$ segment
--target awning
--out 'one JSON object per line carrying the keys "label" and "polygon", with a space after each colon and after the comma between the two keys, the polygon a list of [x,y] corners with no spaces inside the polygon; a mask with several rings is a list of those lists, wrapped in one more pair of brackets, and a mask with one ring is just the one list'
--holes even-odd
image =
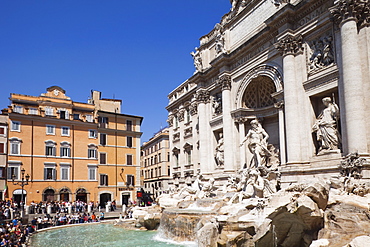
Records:
{"label": "awning", "polygon": [[[13,195],[21,195],[22,193],[22,189],[18,189],[13,191]],[[26,195],[27,194],[26,190],[23,190],[23,194]]]}

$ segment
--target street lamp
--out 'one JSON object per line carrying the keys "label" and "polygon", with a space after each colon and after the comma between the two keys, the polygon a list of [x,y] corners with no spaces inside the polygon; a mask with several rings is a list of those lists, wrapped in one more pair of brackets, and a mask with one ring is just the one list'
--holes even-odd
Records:
{"label": "street lamp", "polygon": [[20,185],[22,189],[21,190],[21,202],[19,203],[22,203],[21,208],[21,216],[23,219],[24,213],[24,186],[29,184],[29,180],[30,176],[27,174],[25,177],[25,170],[23,167],[21,170],[21,181],[19,181],[15,182],[15,176],[13,173],[12,177],[12,181],[14,185]]}

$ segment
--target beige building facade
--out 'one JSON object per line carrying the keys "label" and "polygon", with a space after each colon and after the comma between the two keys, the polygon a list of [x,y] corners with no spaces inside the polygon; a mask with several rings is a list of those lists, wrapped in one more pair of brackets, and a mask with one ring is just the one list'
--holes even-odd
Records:
{"label": "beige building facade", "polygon": [[7,156],[7,152],[8,148],[7,143],[8,137],[7,139],[8,133],[8,116],[6,115],[0,115],[0,199],[5,199],[6,195],[3,193],[7,193],[6,184],[6,176]]}
{"label": "beige building facade", "polygon": [[169,130],[167,127],[157,132],[150,140],[144,143],[141,148],[141,169],[142,187],[145,193],[152,195],[152,199],[157,198],[160,194],[169,189],[169,183],[172,178],[171,173],[170,163],[169,134]]}
{"label": "beige building facade", "polygon": [[[7,125],[9,126],[7,142],[8,144],[6,166],[6,174],[8,189],[8,197],[19,202],[23,199],[28,205],[31,201],[88,201],[99,202],[103,207],[106,202],[115,200],[118,205],[136,200],[135,190],[140,187],[139,181],[140,159],[140,128],[142,117],[120,114],[121,100],[101,99],[101,92],[93,91],[90,100],[86,103],[76,102],[66,95],[65,90],[57,86],[52,86],[39,96],[33,96],[17,94],[10,94],[11,105],[2,112],[8,120]],[[29,175],[29,183],[23,187],[23,193],[20,185],[15,183],[20,182],[25,175]],[[6,138],[0,134],[0,138]]]}
{"label": "beige building facade", "polygon": [[140,129],[143,117],[124,114],[121,113],[121,100],[113,99],[107,99],[101,98],[101,93],[97,91],[92,91],[91,97],[89,102],[95,105],[98,123],[98,127],[99,143],[98,147],[99,151],[99,182],[98,187],[99,201],[102,207],[106,202],[115,200],[118,205],[128,205],[136,200],[136,192],[140,187],[140,138],[142,134]]}
{"label": "beige building facade", "polygon": [[[281,187],[325,174],[338,174],[338,165],[349,160],[344,158],[352,153],[355,158],[369,157],[370,145],[370,123],[366,119],[370,106],[370,102],[367,96],[370,92],[368,61],[370,57],[366,5],[360,2],[314,0],[309,2],[299,1],[248,1],[234,0],[229,12],[225,14],[209,33],[200,38],[200,45],[193,53],[195,73],[170,93],[167,109],[169,113],[171,164],[175,184],[185,184],[199,172],[206,177],[214,176],[222,182],[228,175],[246,167],[259,166],[263,163],[278,166],[281,173]],[[362,166],[363,177],[370,178],[367,160]]]}

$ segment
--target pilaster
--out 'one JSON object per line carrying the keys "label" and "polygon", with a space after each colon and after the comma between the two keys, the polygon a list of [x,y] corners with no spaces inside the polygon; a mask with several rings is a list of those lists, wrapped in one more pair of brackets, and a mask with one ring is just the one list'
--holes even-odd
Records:
{"label": "pilaster", "polygon": [[365,2],[357,0],[339,0],[335,6],[330,9],[330,11],[334,17],[335,21],[339,23],[341,39],[342,61],[342,79],[337,87],[341,87],[343,93],[342,98],[344,101],[344,109],[341,109],[342,115],[342,135],[345,135],[343,146],[344,153],[353,153],[351,152],[367,153],[366,126],[364,117],[366,114],[364,104],[365,104],[363,92],[363,81],[361,65],[361,56],[360,56],[358,28],[362,23],[358,21],[363,19],[362,15],[365,7]]}
{"label": "pilaster", "polygon": [[229,73],[224,73],[219,76],[219,83],[221,84],[222,92],[222,101],[223,121],[223,125],[224,147],[224,157],[225,161],[224,164],[224,168],[225,172],[234,172],[234,164],[233,159],[234,153],[233,146],[234,148],[233,137],[233,122],[231,114],[231,77]]}
{"label": "pilaster", "polygon": [[206,104],[209,103],[210,97],[210,95],[208,91],[204,89],[199,89],[196,94],[196,97],[198,104],[199,130],[199,142],[200,164],[200,168],[202,173],[205,174],[209,174],[212,172],[212,168],[210,166],[210,162],[208,159],[208,153],[210,142],[208,139],[208,124]]}
{"label": "pilaster", "polygon": [[302,162],[301,147],[301,141],[302,137],[300,134],[300,129],[302,125],[301,121],[302,121],[301,113],[299,105],[299,84],[296,80],[296,66],[295,56],[303,52],[302,40],[302,36],[300,35],[293,36],[292,34],[288,33],[278,41],[278,43],[274,46],[282,53],[283,57],[284,98],[285,104],[285,114],[286,138],[287,160],[287,164],[298,163]]}

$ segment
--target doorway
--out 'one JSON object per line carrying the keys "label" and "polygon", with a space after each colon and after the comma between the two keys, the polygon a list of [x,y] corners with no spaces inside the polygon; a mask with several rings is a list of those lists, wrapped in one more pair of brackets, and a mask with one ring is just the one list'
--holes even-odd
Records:
{"label": "doorway", "polygon": [[129,193],[123,193],[122,196],[122,206],[124,203],[127,207],[129,203],[130,194],[129,196]]}
{"label": "doorway", "polygon": [[76,193],[76,201],[78,200],[80,201],[87,202],[87,193],[86,189],[82,188],[81,188],[77,190]]}
{"label": "doorway", "polygon": [[100,195],[100,207],[103,207],[101,208],[105,207],[106,203],[109,201],[111,201],[111,194],[109,193],[103,193],[101,194]]}
{"label": "doorway", "polygon": [[54,197],[55,193],[53,189],[48,189],[44,191],[43,197],[43,201],[49,202],[54,201]]}

